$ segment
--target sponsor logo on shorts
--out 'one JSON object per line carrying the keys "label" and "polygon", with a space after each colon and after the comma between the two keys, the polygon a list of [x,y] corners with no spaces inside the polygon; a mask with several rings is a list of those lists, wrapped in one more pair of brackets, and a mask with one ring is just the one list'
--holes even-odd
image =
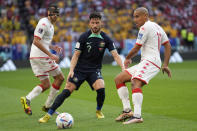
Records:
{"label": "sponsor logo on shorts", "polygon": [[78,78],[76,77],[74,77],[73,80],[74,82],[78,82]]}

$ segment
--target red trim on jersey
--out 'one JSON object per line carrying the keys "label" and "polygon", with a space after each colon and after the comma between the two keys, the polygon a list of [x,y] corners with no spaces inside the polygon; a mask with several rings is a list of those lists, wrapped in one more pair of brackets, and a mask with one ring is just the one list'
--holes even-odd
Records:
{"label": "red trim on jersey", "polygon": [[154,63],[148,60],[145,61],[147,61],[154,65],[155,66],[160,69],[160,67]]}
{"label": "red trim on jersey", "polygon": [[60,89],[60,85],[59,87],[57,86],[53,83],[52,86],[53,88],[59,90]]}
{"label": "red trim on jersey", "polygon": [[140,74],[137,76],[141,78],[143,76]]}
{"label": "red trim on jersey", "polygon": [[132,73],[131,75],[126,69],[125,71],[132,77]]}
{"label": "red trim on jersey", "polygon": [[142,44],[136,43],[137,45],[142,46]]}
{"label": "red trim on jersey", "polygon": [[140,78],[136,77],[135,77],[131,80],[136,79],[137,79],[141,81],[146,84],[148,84],[146,81]]}
{"label": "red trim on jersey", "polygon": [[149,66],[149,63],[146,63],[147,66]]}
{"label": "red trim on jersey", "polygon": [[116,85],[117,90],[118,89],[124,86],[126,86],[125,83],[121,83],[121,84]]}
{"label": "red trim on jersey", "polygon": [[161,44],[163,45],[167,44],[169,41],[170,40],[166,41],[163,43]]}
{"label": "red trim on jersey", "polygon": [[28,59],[38,59],[45,58],[49,59],[49,57],[31,57]]}
{"label": "red trim on jersey", "polygon": [[33,36],[36,37],[40,39],[41,41],[41,38],[39,36],[35,35]]}
{"label": "red trim on jersey", "polygon": [[47,75],[39,75],[37,76],[35,77],[45,76],[49,76]]}
{"label": "red trim on jersey", "polygon": [[48,71],[44,72],[45,73],[49,72],[58,68],[58,66],[56,66],[56,67]]}
{"label": "red trim on jersey", "polygon": [[143,74],[145,73],[143,70],[139,71]]}
{"label": "red trim on jersey", "polygon": [[136,89],[132,89],[132,94],[135,93],[142,93],[142,89],[140,88],[134,88]]}
{"label": "red trim on jersey", "polygon": [[47,24],[44,23],[41,25],[45,26]]}

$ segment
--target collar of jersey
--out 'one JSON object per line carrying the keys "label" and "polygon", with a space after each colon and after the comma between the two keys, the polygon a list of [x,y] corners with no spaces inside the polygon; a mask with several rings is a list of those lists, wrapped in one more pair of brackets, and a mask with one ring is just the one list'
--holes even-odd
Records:
{"label": "collar of jersey", "polygon": [[102,39],[104,39],[100,34],[96,34],[92,33],[88,38],[95,37]]}

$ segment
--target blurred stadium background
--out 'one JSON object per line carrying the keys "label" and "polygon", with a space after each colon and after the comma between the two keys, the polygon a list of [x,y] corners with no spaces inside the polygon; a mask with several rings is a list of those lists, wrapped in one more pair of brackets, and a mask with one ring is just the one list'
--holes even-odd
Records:
{"label": "blurred stadium background", "polygon": [[[120,54],[126,55],[133,46],[138,31],[134,24],[131,16],[134,9],[140,6],[146,6],[149,10],[151,20],[155,21],[161,25],[167,33],[172,44],[173,52],[177,50],[184,59],[197,59],[196,50],[197,52],[197,1],[195,0],[140,0],[85,0],[38,0],[0,0],[0,67],[9,59],[13,60],[17,67],[25,67],[29,66],[28,60],[30,48],[32,43],[34,30],[39,19],[46,16],[46,10],[50,2],[56,2],[60,8],[60,16],[55,26],[55,33],[53,43],[62,46],[64,50],[61,58],[67,57],[71,57],[74,49],[75,44],[80,34],[88,29],[88,16],[91,11],[97,11],[102,12],[104,22],[104,26],[103,30],[109,34],[114,40]],[[162,48],[160,52],[164,52]]]}

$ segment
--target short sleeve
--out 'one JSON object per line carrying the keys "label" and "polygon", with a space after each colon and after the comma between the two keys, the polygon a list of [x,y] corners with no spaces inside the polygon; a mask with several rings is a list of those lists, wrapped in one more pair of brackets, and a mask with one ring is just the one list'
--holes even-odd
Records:
{"label": "short sleeve", "polygon": [[38,23],[38,25],[37,25],[35,30],[34,33],[34,37],[38,37],[38,38],[42,39],[44,34],[45,34],[47,28],[45,23],[41,22],[43,23]]}
{"label": "short sleeve", "polygon": [[106,36],[105,42],[107,43],[107,47],[109,51],[115,50],[116,49],[115,45],[113,41],[110,37]]}
{"label": "short sleeve", "polygon": [[85,37],[84,39],[84,35],[81,35],[76,43],[75,50],[82,50],[83,49],[84,41]]}
{"label": "short sleeve", "polygon": [[141,45],[143,45],[147,39],[148,37],[148,29],[144,27],[141,27],[138,33],[137,40],[136,39],[136,44]]}
{"label": "short sleeve", "polygon": [[165,34],[164,30],[162,30],[161,43],[163,45],[167,43],[168,41],[169,43],[169,40],[166,33]]}

